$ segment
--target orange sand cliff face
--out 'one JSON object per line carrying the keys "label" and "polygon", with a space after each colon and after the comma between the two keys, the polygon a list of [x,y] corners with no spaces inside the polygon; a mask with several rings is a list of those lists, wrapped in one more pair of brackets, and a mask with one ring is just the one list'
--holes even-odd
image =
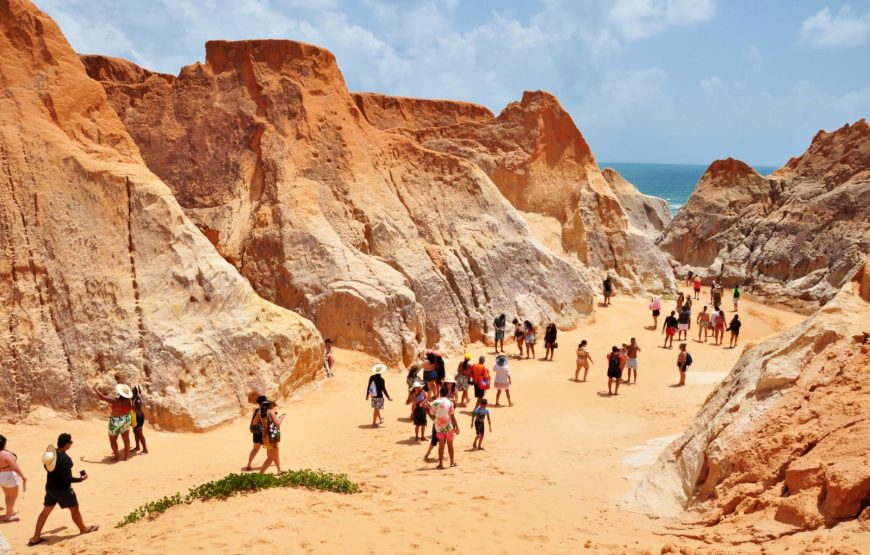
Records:
{"label": "orange sand cliff face", "polygon": [[22,420],[42,406],[79,416],[97,406],[91,384],[114,385],[115,380],[142,384],[150,397],[153,422],[172,428],[203,429],[237,417],[249,386],[275,391],[311,379],[321,357],[320,337],[310,322],[262,300],[186,218],[168,188],[146,168],[136,146],[108,102],[102,88],[92,80],[54,22],[30,4],[19,0],[0,1],[0,196],[0,302],[3,306],[0,339],[0,418]]}
{"label": "orange sand cliff face", "polygon": [[[186,66],[175,80],[129,68],[129,63],[103,60],[85,59],[93,77],[101,82],[150,168],[168,183],[189,215],[262,296],[283,306],[297,308],[340,346],[361,349],[390,361],[411,362],[423,345],[458,350],[467,341],[481,338],[497,313],[519,314],[536,322],[552,317],[567,327],[591,308],[593,294],[581,269],[561,259],[535,241],[525,221],[479,168],[461,158],[432,151],[399,134],[386,132],[371,124],[359,109],[360,102],[371,118],[386,122],[386,109],[410,103],[406,100],[375,106],[350,95],[332,54],[322,48],[290,41],[264,41],[208,42],[205,63]],[[488,115],[484,110],[466,104],[446,118],[452,122]],[[421,125],[435,116],[419,116]]]}
{"label": "orange sand cliff face", "polygon": [[830,133],[819,132],[806,152],[769,176],[761,176],[744,163],[731,159],[714,162],[698,184],[692,195],[659,239],[659,246],[688,268],[707,275],[722,275],[728,284],[752,282],[755,293],[808,312],[830,300],[870,251],[870,139],[870,125],[863,119]]}
{"label": "orange sand cliff face", "polygon": [[[366,94],[371,104],[398,106],[394,118],[387,120],[394,132],[413,137],[426,148],[466,158],[485,171],[506,198],[532,222],[540,223],[532,228],[556,228],[559,239],[557,249],[600,273],[614,271],[622,290],[673,289],[670,267],[642,230],[630,229],[628,216],[618,197],[599,169],[589,146],[569,115],[553,95],[541,91],[525,92],[521,101],[511,103],[495,118],[487,118],[481,113],[464,121],[420,127],[418,121],[432,122],[434,118],[424,116],[432,109],[428,104],[404,105],[379,95]],[[403,126],[397,122],[402,116],[407,120]],[[624,188],[623,195],[631,196],[630,189]],[[549,242],[538,234],[543,243]]]}

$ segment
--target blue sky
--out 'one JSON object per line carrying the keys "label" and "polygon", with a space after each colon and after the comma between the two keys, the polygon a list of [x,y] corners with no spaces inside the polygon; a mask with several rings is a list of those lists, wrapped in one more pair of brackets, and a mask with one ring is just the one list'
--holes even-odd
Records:
{"label": "blue sky", "polygon": [[583,132],[600,162],[707,163],[730,155],[756,165],[779,166],[804,151],[818,129],[832,130],[870,114],[870,0],[845,2],[796,0],[505,0],[146,0],[43,0],[36,3],[56,19],[77,51],[124,57],[148,68],[170,73],[203,58],[206,39],[289,38],[321,45],[334,52],[350,88],[398,95],[468,100],[484,104],[497,113],[509,102],[520,98],[523,90],[543,89],[555,93]]}

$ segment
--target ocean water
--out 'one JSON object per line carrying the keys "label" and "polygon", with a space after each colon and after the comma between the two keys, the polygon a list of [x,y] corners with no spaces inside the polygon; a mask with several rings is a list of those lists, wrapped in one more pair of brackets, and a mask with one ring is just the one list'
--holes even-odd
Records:
{"label": "ocean water", "polygon": [[[673,215],[685,203],[708,166],[704,165],[671,164],[633,163],[598,163],[601,168],[610,167],[616,170],[627,180],[636,186],[641,192],[667,200]],[[755,170],[765,176],[778,168],[765,166],[756,166]]]}

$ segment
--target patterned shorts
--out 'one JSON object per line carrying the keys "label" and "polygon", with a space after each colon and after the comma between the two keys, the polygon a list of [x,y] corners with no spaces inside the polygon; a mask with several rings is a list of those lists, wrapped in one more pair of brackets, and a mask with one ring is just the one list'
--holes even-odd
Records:
{"label": "patterned shorts", "polygon": [[371,400],[371,406],[373,409],[377,409],[379,410],[384,408],[384,398],[382,397],[372,397]]}
{"label": "patterned shorts", "polygon": [[130,430],[132,426],[132,422],[130,414],[128,413],[122,416],[113,416],[109,418],[108,429],[110,435],[116,437],[121,434]]}

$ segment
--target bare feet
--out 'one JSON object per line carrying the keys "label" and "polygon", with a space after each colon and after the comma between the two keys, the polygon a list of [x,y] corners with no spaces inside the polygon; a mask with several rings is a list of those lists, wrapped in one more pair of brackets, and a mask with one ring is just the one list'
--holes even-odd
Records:
{"label": "bare feet", "polygon": [[90,525],[92,526],[88,526],[85,530],[81,532],[81,534],[85,534],[95,532],[99,530],[99,526],[97,525]]}
{"label": "bare feet", "polygon": [[443,464],[438,464],[440,465],[437,465],[436,469],[444,469],[444,468]]}

